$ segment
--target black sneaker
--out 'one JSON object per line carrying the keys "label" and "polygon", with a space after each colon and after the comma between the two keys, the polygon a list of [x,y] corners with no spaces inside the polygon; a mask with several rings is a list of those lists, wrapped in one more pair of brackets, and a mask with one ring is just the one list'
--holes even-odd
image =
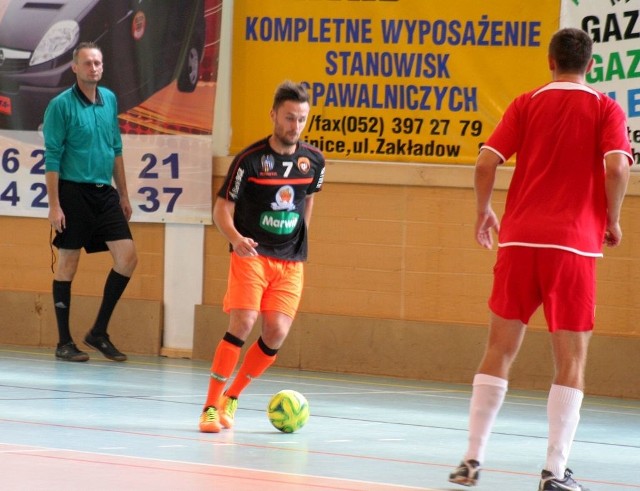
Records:
{"label": "black sneaker", "polygon": [[84,352],[79,350],[73,341],[71,341],[66,344],[62,345],[58,344],[55,353],[55,357],[60,360],[66,361],[77,362],[84,362],[90,359],[89,358],[88,354]]}
{"label": "black sneaker", "polygon": [[564,475],[564,479],[560,479],[550,472],[546,470],[542,470],[541,474],[541,478],[538,491],[589,491],[589,490],[576,482],[572,477],[572,472],[570,469],[566,469]]}
{"label": "black sneaker", "polygon": [[85,337],[84,342],[86,345],[99,351],[108,359],[121,362],[127,360],[127,356],[119,351],[110,340],[107,334],[95,336],[90,331]]}
{"label": "black sneaker", "polygon": [[449,482],[466,486],[475,486],[479,478],[480,464],[478,461],[472,459],[461,462],[459,466],[449,475]]}

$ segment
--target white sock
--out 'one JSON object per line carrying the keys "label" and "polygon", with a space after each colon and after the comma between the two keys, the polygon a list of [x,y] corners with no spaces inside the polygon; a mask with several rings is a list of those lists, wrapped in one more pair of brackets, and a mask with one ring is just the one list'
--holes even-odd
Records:
{"label": "white sock", "polygon": [[549,394],[547,405],[547,413],[549,430],[547,456],[545,469],[559,478],[563,478],[571,448],[580,418],[580,410],[583,398],[583,392],[574,388],[552,384]]}
{"label": "white sock", "polygon": [[470,403],[469,420],[469,439],[467,452],[464,461],[472,459],[482,463],[484,460],[485,449],[496,417],[503,403],[508,387],[508,381],[504,379],[480,373],[475,375],[473,382],[473,389]]}

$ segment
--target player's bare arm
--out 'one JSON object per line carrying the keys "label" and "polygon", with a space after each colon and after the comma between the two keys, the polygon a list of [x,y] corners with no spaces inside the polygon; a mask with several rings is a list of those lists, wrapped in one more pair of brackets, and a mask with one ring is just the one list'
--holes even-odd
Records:
{"label": "player's bare arm", "polygon": [[123,156],[115,156],[114,162],[113,179],[120,198],[120,204],[125,216],[128,221],[131,217],[132,213],[132,208],[129,199],[124,168]]}
{"label": "player's bare arm", "polygon": [[605,188],[607,200],[607,228],[605,233],[604,242],[608,247],[614,247],[620,244],[622,236],[621,228],[619,223],[621,207],[627,187],[630,174],[628,157],[624,154],[620,153],[611,153],[605,157]]}
{"label": "player's bare arm", "polygon": [[66,226],[65,217],[60,204],[58,191],[59,179],[59,172],[48,171],[45,176],[47,191],[49,206],[48,219],[51,225],[57,232],[61,232]]}
{"label": "player's bare arm", "polygon": [[218,229],[229,242],[237,255],[243,257],[251,257],[259,255],[255,249],[259,244],[252,239],[241,235],[235,227],[233,219],[235,208],[235,203],[218,196],[214,204],[213,216],[214,222]]}
{"label": "player's bare arm", "polygon": [[490,249],[493,245],[493,240],[492,231],[499,232],[499,221],[491,206],[491,198],[495,181],[496,170],[501,161],[500,157],[495,153],[487,149],[483,149],[478,156],[475,167],[474,182],[474,187],[476,196],[477,212],[477,216],[475,228],[475,233],[476,241],[482,246]]}

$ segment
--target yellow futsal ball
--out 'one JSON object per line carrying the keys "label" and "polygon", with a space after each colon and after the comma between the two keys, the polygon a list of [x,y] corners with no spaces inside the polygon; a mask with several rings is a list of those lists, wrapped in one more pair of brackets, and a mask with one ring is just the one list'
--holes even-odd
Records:
{"label": "yellow futsal ball", "polygon": [[298,392],[293,390],[283,390],[273,395],[270,399],[267,410],[268,417],[272,425],[279,430],[286,433],[291,433],[296,431],[303,427],[307,422],[310,414],[308,402],[304,396]]}

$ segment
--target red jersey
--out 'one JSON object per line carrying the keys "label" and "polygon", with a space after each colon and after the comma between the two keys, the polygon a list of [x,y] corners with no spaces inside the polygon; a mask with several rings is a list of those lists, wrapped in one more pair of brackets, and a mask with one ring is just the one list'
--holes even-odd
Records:
{"label": "red jersey", "polygon": [[588,256],[602,256],[602,244],[606,228],[605,155],[616,152],[628,155],[630,165],[633,161],[624,111],[613,99],[585,85],[568,82],[552,82],[534,91],[521,95],[511,103],[495,130],[483,147],[496,153],[504,161],[517,153],[515,169],[509,189],[499,235],[499,246],[520,246],[557,248]]}
{"label": "red jersey", "polygon": [[321,190],[325,168],[325,161],[321,151],[309,144],[300,140],[293,155],[280,155],[271,148],[267,137],[251,145],[238,154],[232,162],[225,180],[217,196],[235,202],[234,224],[239,233],[258,242],[257,252],[261,255],[292,261],[302,261],[307,259],[307,228],[304,220],[306,197]]}

